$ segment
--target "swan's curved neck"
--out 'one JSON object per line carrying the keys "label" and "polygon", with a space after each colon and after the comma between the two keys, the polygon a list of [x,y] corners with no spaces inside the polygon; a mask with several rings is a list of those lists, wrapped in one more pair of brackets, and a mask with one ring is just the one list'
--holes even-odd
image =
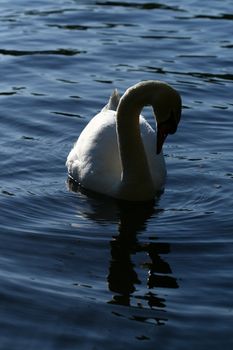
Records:
{"label": "swan's curved neck", "polygon": [[[139,117],[142,109],[146,104],[154,105],[156,86],[154,82],[140,83],[133,87],[127,90],[121,99],[117,111],[117,130],[119,147],[122,166],[122,173],[121,190],[124,196],[125,191],[127,191],[127,196],[138,196],[138,192],[141,192],[143,196],[147,197],[153,190],[153,182],[151,176],[145,151],[140,132]],[[151,84],[153,84],[153,89],[151,89]]]}

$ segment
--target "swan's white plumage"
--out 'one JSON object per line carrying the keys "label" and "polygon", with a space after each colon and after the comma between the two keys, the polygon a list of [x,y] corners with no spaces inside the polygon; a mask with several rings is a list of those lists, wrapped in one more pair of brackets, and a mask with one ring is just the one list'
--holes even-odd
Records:
{"label": "swan's white plumage", "polygon": [[[128,109],[127,103],[134,105],[132,97],[135,92],[138,85],[142,92],[145,90],[144,85],[149,92],[151,83],[152,87],[162,84],[162,88],[168,89],[170,94],[172,89],[172,95],[177,94],[172,88],[163,83],[150,81],[144,83],[139,83],[125,93],[121,99],[117,91],[114,91],[108,103],[88,124],[83,130],[73,148],[68,155],[66,164],[68,169],[69,176],[80,184],[84,188],[110,196],[123,199],[132,200],[146,200],[151,199],[155,196],[157,192],[162,190],[164,186],[166,174],[166,170],[163,153],[156,154],[157,141],[156,140],[156,132],[145,119],[143,116],[132,118],[132,122],[140,125],[140,135],[134,130],[136,139],[142,138],[143,145],[138,148],[139,152],[143,147],[145,149],[140,152],[142,158],[146,156],[146,162],[141,162],[150,170],[143,174],[134,176],[134,173],[140,174],[140,167],[136,168],[132,176],[126,177],[122,176],[122,152],[125,152],[119,146],[119,139],[117,132],[124,134],[124,143],[131,131],[130,123],[126,124],[126,130],[124,123],[125,118],[131,118],[131,111],[134,107]],[[137,155],[132,152],[132,144],[134,144],[134,137],[131,137],[131,155],[130,159],[134,159],[137,163]],[[117,119],[124,121],[121,126],[117,125]],[[140,183],[140,176],[147,179],[144,183]],[[118,109],[119,105],[123,106],[123,112]],[[165,98],[165,103],[159,111],[166,106],[167,101]],[[124,162],[126,169],[128,162]],[[125,173],[132,171],[125,169]],[[135,144],[141,144],[138,140]],[[176,100],[172,107],[176,104]],[[118,119],[118,115],[122,115]]]}
{"label": "swan's white plumage", "polygon": [[[84,188],[105,194],[111,196],[116,197],[119,184],[121,180],[122,169],[119,152],[116,129],[116,112],[111,110],[105,109],[94,117],[83,130],[73,148],[68,156],[67,161],[68,173],[73,179],[81,184]],[[154,186],[156,192],[160,191],[164,185],[166,173],[166,169],[163,154],[156,155],[156,133],[142,115],[140,118],[140,125],[141,133]]]}

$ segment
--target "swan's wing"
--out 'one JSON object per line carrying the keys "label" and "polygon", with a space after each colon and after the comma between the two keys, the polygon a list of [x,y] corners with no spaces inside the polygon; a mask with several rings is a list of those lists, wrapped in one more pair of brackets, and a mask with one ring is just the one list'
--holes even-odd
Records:
{"label": "swan's wing", "polygon": [[121,167],[116,130],[116,124],[115,111],[107,110],[96,115],[85,127],[67,158],[67,164],[69,176],[78,182],[84,187],[91,190],[109,195],[111,194],[119,183],[121,178]]}
{"label": "swan's wing", "polygon": [[117,108],[120,100],[120,95],[117,89],[114,89],[113,93],[112,94],[109,99],[108,103],[107,104],[102,110],[102,112],[106,111],[107,110],[111,110],[116,111]]}

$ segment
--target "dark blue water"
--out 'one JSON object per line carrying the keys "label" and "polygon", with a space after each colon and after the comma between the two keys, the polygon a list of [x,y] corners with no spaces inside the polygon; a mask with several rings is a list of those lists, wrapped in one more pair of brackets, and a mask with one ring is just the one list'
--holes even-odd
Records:
{"label": "dark blue water", "polygon": [[[232,60],[233,16],[232,1],[171,1],[161,2],[127,1],[48,1],[1,1],[0,31],[0,162],[0,349],[7,350],[139,349],[180,350],[232,349],[233,343],[233,214],[233,168],[232,164],[233,134],[233,68]],[[132,84],[144,79],[156,79],[168,82],[180,92],[183,99],[183,117],[176,136],[169,137],[164,148],[168,173],[165,193],[152,205],[131,205],[80,193],[67,181],[65,161],[73,143],[89,120],[104,106],[113,89],[118,88],[121,93]],[[153,120],[152,115],[146,111],[149,122]]]}

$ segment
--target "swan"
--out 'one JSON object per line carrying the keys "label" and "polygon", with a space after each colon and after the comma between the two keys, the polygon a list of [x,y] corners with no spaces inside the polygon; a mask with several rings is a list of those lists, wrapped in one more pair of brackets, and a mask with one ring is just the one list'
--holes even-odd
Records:
{"label": "swan", "polygon": [[[166,175],[166,168],[162,148],[166,135],[175,133],[181,117],[181,98],[178,92],[165,82],[150,80],[140,82],[126,90],[121,99],[117,90],[113,92],[107,104],[87,125],[81,133],[69,154],[66,163],[69,177],[77,182],[83,188],[116,198],[131,201],[143,201],[152,200],[164,187]],[[151,104],[153,110],[157,128],[156,132],[140,113],[143,107]]]}

